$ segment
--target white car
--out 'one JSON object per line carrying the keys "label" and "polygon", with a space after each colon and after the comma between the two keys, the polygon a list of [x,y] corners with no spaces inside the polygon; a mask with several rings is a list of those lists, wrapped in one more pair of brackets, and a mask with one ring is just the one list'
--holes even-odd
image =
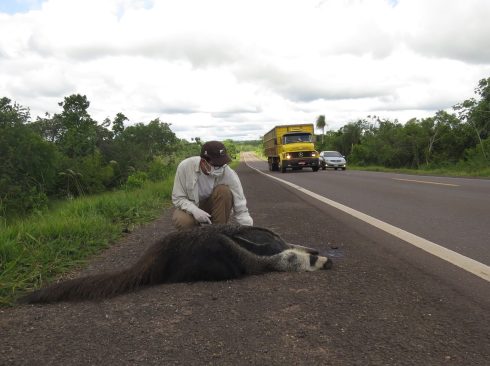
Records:
{"label": "white car", "polygon": [[345,170],[346,168],[346,160],[344,156],[338,152],[336,151],[321,151],[320,154],[319,159],[320,167],[324,170],[327,168],[334,168],[335,170],[340,169]]}

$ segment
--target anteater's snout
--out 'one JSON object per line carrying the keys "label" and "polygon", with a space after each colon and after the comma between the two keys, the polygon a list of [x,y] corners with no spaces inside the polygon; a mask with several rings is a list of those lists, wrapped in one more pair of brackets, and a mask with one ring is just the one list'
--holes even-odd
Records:
{"label": "anteater's snout", "polygon": [[325,263],[324,262],[323,269],[331,269],[333,265],[333,262],[329,257]]}

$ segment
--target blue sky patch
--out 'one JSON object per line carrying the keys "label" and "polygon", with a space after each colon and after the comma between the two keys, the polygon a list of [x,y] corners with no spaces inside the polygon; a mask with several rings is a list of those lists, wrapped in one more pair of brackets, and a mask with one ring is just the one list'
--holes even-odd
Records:
{"label": "blue sky patch", "polygon": [[0,0],[0,13],[14,14],[17,13],[23,13],[27,12],[31,10],[36,10],[40,9],[42,4],[44,0]]}

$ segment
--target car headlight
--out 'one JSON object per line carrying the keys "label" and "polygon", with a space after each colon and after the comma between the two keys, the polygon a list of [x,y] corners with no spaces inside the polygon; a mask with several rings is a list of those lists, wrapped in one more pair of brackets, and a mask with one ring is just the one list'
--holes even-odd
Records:
{"label": "car headlight", "polygon": [[291,159],[291,155],[290,154],[286,154],[285,158],[287,159]]}
{"label": "car headlight", "polygon": [[317,156],[317,153],[316,152],[312,152],[311,156],[313,157]]}

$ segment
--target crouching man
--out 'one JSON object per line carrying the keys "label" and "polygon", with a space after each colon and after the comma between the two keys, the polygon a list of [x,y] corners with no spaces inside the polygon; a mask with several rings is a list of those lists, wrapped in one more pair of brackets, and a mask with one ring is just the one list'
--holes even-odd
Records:
{"label": "crouching man", "polygon": [[253,221],[248,210],[241,183],[236,172],[227,165],[231,160],[226,151],[224,144],[218,141],[209,141],[202,146],[200,156],[191,157],[184,160],[178,165],[173,188],[172,199],[175,209],[172,220],[177,230],[185,230],[203,224],[221,224],[229,222],[232,214],[238,224],[253,226]]}

